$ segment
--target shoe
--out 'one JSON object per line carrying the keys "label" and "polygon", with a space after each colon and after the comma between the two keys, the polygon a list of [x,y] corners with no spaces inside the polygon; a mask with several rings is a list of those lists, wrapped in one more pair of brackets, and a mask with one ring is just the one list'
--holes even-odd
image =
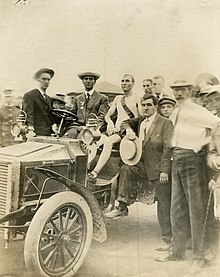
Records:
{"label": "shoe", "polygon": [[161,245],[157,248],[154,250],[159,251],[169,251],[172,246],[171,242],[167,243],[168,242],[163,241]]}
{"label": "shoe", "polygon": [[194,259],[190,269],[189,271],[189,275],[190,274],[192,275],[197,273],[201,271],[203,267],[205,262],[204,259]]}
{"label": "shoe", "polygon": [[214,259],[215,257],[211,252],[209,248],[208,250],[206,250],[204,259],[206,263],[210,264]]}
{"label": "shoe", "polygon": [[121,208],[116,207],[115,209],[105,214],[104,216],[108,218],[115,219],[129,215],[128,214],[128,208],[127,208],[123,210],[119,209]]}
{"label": "shoe", "polygon": [[176,256],[172,251],[167,255],[168,256],[155,258],[155,261],[161,262],[176,261],[181,260],[184,258]]}

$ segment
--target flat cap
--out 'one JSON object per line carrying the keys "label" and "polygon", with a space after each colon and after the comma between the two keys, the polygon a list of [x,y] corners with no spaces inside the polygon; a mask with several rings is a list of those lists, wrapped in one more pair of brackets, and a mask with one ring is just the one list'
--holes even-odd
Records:
{"label": "flat cap", "polygon": [[56,95],[49,98],[53,99],[51,100],[53,101],[57,101],[64,104],[66,103],[63,98]]}
{"label": "flat cap", "polygon": [[53,70],[48,68],[43,68],[39,70],[34,74],[34,79],[35,79],[39,78],[42,73],[48,73],[51,77],[51,79],[54,75],[55,74]]}
{"label": "flat cap", "polygon": [[176,101],[173,97],[169,96],[166,95],[166,96],[161,97],[158,102],[158,105],[169,104],[175,105],[176,103]]}
{"label": "flat cap", "polygon": [[171,86],[170,84],[170,88],[181,87],[193,87],[193,84],[185,80],[179,80],[175,81]]}
{"label": "flat cap", "polygon": [[83,72],[76,75],[82,80],[85,76],[91,76],[95,78],[95,80],[99,79],[100,78],[100,74],[93,72]]}

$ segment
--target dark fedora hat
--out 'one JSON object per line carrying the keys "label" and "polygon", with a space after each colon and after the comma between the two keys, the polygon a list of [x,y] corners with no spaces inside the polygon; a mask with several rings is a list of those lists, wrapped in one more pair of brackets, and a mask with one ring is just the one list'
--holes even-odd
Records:
{"label": "dark fedora hat", "polygon": [[100,78],[100,74],[93,72],[83,72],[76,75],[82,80],[85,76],[90,76],[94,77],[95,81],[96,80]]}
{"label": "dark fedora hat", "polygon": [[170,85],[170,88],[183,87],[193,87],[193,84],[185,80],[178,80],[174,82],[172,82],[174,83]]}
{"label": "dark fedora hat", "polygon": [[164,104],[170,104],[175,105],[176,104],[176,100],[171,96],[167,96],[167,94],[165,97],[165,95],[159,99],[158,105],[160,106]]}
{"label": "dark fedora hat", "polygon": [[55,73],[52,69],[47,68],[43,68],[39,70],[34,74],[34,79],[35,79],[39,78],[42,73],[48,73],[51,77],[52,78],[53,77]]}

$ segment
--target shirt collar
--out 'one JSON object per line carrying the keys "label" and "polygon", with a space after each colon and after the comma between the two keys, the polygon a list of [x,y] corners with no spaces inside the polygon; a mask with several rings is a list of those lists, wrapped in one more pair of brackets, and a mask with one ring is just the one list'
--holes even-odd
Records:
{"label": "shirt collar", "polygon": [[155,118],[157,114],[157,112],[154,113],[154,114],[149,117],[148,118],[147,116],[145,120],[149,122],[152,122]]}
{"label": "shirt collar", "polygon": [[47,93],[45,92],[40,88],[39,87],[37,88],[42,95],[44,98],[44,95]]}
{"label": "shirt collar", "polygon": [[89,91],[85,91],[85,95],[88,95],[89,93],[90,97],[91,97],[94,92],[94,87],[93,89]]}

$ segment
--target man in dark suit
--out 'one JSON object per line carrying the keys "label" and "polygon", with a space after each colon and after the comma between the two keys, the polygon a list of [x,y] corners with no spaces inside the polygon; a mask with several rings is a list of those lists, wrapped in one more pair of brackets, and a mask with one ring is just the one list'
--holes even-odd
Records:
{"label": "man in dark suit", "polygon": [[88,115],[92,113],[98,116],[98,124],[97,128],[101,129],[105,124],[104,117],[109,107],[108,97],[98,92],[94,89],[94,85],[100,76],[98,73],[90,72],[84,72],[77,75],[81,79],[85,89],[83,93],[75,97],[72,105],[71,112],[77,115],[78,119],[78,126],[72,126],[67,132],[67,136],[73,138],[77,138],[80,133],[84,128],[81,126],[85,126],[87,121]]}
{"label": "man in dark suit", "polygon": [[128,214],[127,206],[133,203],[137,199],[138,181],[141,178],[155,188],[158,201],[158,220],[161,228],[163,244],[158,250],[168,250],[171,244],[171,238],[172,236],[170,218],[170,183],[171,161],[172,152],[171,145],[171,140],[173,132],[173,126],[170,120],[160,116],[157,112],[157,103],[158,99],[153,95],[145,94],[141,101],[144,116],[141,116],[135,119],[130,119],[123,122],[121,128],[126,131],[126,137],[130,140],[134,140],[137,134],[142,142],[142,154],[140,159],[136,165],[128,165],[129,163],[122,166],[118,180],[118,198],[119,206],[105,215],[110,218],[117,218]]}
{"label": "man in dark suit", "polygon": [[52,101],[50,97],[45,93],[50,83],[51,78],[55,75],[53,69],[43,68],[35,73],[34,78],[39,84],[38,88],[32,90],[24,94],[23,99],[22,105],[22,109],[26,112],[27,116],[26,122],[28,127],[28,136],[31,137],[36,135],[49,136],[53,133],[52,128],[53,121],[50,112],[52,109]]}

